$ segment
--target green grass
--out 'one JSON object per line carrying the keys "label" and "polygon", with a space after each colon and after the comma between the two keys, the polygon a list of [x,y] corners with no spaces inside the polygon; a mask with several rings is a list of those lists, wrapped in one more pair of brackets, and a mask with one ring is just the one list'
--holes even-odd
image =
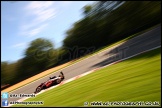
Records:
{"label": "green grass", "polygon": [[[120,63],[104,68],[81,78],[50,90],[39,95],[34,98],[30,98],[24,101],[44,101],[44,105],[37,105],[38,107],[45,106],[84,106],[84,102],[103,101],[101,102],[114,101],[144,101],[144,102],[148,101],[152,102],[156,101],[160,103],[161,105],[161,48],[154,50],[140,55],[124,61]],[[21,105],[16,105],[19,106]]]}
{"label": "green grass", "polygon": [[[107,46],[101,48],[91,53],[80,58],[76,59],[77,60],[64,67],[60,69],[54,71],[44,76],[44,77],[47,76],[52,73],[57,72],[57,71],[67,67],[81,61],[89,57],[101,52],[110,48],[114,46],[125,42],[128,41],[128,40],[133,38],[139,35],[152,29],[153,29],[159,25],[160,24],[158,24],[154,26],[142,31],[132,35],[128,37],[117,42],[111,44]],[[11,92],[17,89],[22,87],[23,86],[19,86],[19,87],[14,89],[9,92]],[[41,76],[40,78],[38,78],[32,81],[35,81],[42,78]],[[32,83],[30,82],[26,84]]]}

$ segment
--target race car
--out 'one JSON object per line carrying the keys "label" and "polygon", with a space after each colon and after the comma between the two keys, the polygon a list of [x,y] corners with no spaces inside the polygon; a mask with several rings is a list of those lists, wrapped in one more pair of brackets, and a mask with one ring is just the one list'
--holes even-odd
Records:
{"label": "race car", "polygon": [[58,77],[54,76],[55,77],[51,77],[45,82],[40,84],[36,89],[34,93],[36,94],[37,93],[44,89],[45,89],[58,84],[62,82],[64,79],[65,78],[63,72],[60,72],[60,75]]}

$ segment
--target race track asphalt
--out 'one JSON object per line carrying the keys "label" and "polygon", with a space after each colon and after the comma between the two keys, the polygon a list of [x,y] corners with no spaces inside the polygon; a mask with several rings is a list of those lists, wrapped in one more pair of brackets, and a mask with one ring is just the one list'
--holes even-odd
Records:
{"label": "race track asphalt", "polygon": [[[62,70],[64,72],[65,76],[65,80],[69,79],[76,76],[88,71],[89,71],[98,67],[100,67],[108,64],[123,58],[128,57],[130,56],[146,50],[159,46],[161,46],[161,25],[160,25],[155,28],[149,31],[138,36],[127,41],[112,49],[106,50],[100,53],[90,57],[77,63]],[[58,71],[45,77],[36,81],[11,92],[9,93],[12,94],[18,94],[22,93],[29,94],[33,93],[38,85],[43,82],[44,82],[50,78],[48,77],[54,76],[58,76],[60,71]],[[15,101],[21,99],[19,98],[10,98],[7,100],[11,101]]]}

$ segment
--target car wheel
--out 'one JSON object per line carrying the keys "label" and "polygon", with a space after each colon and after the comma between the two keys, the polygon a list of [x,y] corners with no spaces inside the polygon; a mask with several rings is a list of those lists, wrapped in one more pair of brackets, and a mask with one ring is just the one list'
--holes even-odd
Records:
{"label": "car wheel", "polygon": [[61,81],[62,80],[58,79],[56,81],[57,84],[61,83]]}
{"label": "car wheel", "polygon": [[39,87],[35,90],[38,92],[40,92],[41,91],[41,87]]}

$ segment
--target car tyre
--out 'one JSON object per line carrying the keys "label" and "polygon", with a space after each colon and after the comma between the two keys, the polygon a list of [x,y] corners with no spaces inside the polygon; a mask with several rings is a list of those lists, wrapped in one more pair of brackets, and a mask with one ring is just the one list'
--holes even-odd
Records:
{"label": "car tyre", "polygon": [[38,87],[36,90],[37,93],[41,91],[41,87]]}
{"label": "car tyre", "polygon": [[58,79],[56,81],[57,84],[61,83],[61,81],[62,80]]}

